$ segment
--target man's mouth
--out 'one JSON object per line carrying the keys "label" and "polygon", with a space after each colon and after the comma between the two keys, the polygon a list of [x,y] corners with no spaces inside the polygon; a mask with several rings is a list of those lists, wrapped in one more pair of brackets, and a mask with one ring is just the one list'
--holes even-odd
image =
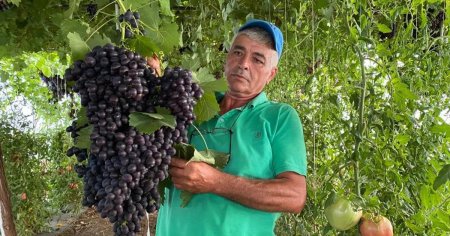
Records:
{"label": "man's mouth", "polygon": [[246,76],[242,74],[234,73],[231,75],[233,76],[240,79],[248,80]]}

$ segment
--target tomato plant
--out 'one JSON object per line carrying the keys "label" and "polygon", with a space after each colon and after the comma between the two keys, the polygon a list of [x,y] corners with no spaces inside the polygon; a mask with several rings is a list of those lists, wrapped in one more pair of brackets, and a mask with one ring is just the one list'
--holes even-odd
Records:
{"label": "tomato plant", "polygon": [[335,197],[333,193],[327,202],[327,205],[325,209],[325,215],[328,221],[332,227],[338,230],[347,230],[351,228],[356,225],[359,221],[362,215],[362,210],[354,211],[352,204],[349,200],[341,197]]}
{"label": "tomato plant", "polygon": [[368,217],[362,217],[362,220],[359,229],[362,236],[392,236],[393,234],[393,228],[391,223],[386,217],[382,216],[377,216],[372,218]]}

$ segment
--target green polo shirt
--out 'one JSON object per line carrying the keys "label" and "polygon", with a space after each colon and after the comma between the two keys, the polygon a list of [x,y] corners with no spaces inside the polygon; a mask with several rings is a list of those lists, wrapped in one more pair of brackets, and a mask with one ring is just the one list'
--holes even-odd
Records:
{"label": "green polo shirt", "polygon": [[[291,171],[306,176],[307,165],[306,160],[306,152],[301,122],[297,113],[292,107],[286,104],[268,101],[264,91],[246,105],[229,111],[225,114],[216,116],[210,120],[201,124],[199,128],[203,135],[209,149],[230,153],[230,159],[223,171],[235,175],[255,179],[272,179],[279,174],[287,171]],[[217,195],[207,193],[195,195],[186,207],[181,208],[180,191],[174,187],[165,191],[166,199],[158,214],[156,236],[241,236],[274,235],[275,222],[281,213],[266,212],[250,208]],[[190,133],[190,142],[199,150],[205,150],[205,145],[200,136],[196,131]]]}

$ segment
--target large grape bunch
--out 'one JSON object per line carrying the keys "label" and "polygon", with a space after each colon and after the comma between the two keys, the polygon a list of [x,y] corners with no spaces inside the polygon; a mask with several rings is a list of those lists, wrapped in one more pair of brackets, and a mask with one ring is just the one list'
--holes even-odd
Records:
{"label": "large grape bunch", "polygon": [[[69,149],[67,155],[76,155],[79,162],[75,169],[84,182],[84,191],[83,206],[94,206],[103,218],[108,218],[113,224],[115,235],[133,235],[140,230],[140,223],[146,212],[153,212],[159,208],[160,198],[157,189],[157,185],[168,176],[168,165],[172,156],[177,152],[172,145],[187,140],[185,127],[195,119],[192,108],[203,92],[197,84],[192,82],[192,76],[190,72],[181,68],[167,69],[165,74],[161,77],[156,77],[153,70],[147,67],[146,60],[138,54],[126,49],[108,44],[102,47],[97,47],[87,54],[84,60],[76,61],[73,66],[66,71],[65,79],[76,82],[72,89],[79,94],[82,106],[86,107],[88,122],[92,128],[90,150],[88,155],[87,150],[74,147]],[[155,113],[157,105],[168,108],[176,118],[177,125],[175,129],[164,127],[151,134],[145,134],[138,131],[129,124],[129,116],[131,112],[146,112]],[[74,123],[66,130],[72,133],[72,137],[77,138],[80,128]],[[182,80],[176,88],[168,89],[166,83]],[[176,101],[179,106],[172,105]]]}

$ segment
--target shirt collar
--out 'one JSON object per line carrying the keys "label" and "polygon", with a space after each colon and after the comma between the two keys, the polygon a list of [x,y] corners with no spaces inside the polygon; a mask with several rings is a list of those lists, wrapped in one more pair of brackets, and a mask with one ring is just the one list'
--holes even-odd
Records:
{"label": "shirt collar", "polygon": [[[262,92],[259,94],[245,105],[242,107],[237,109],[252,108],[260,104],[264,103],[268,101],[268,99],[265,92]],[[224,96],[224,93],[220,92],[216,92],[216,100],[220,103]]]}
{"label": "shirt collar", "polygon": [[262,92],[258,95],[248,103],[247,107],[252,108],[260,104],[264,103],[268,101],[268,99],[265,92]]}

